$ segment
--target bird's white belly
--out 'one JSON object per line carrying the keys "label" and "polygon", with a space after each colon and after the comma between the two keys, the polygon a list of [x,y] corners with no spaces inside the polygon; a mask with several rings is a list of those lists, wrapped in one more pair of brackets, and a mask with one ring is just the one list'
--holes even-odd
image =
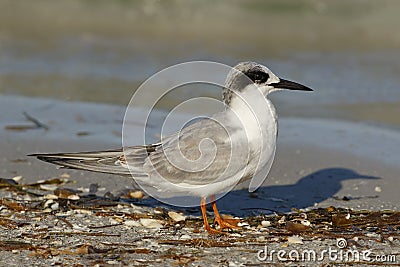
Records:
{"label": "bird's white belly", "polygon": [[275,109],[271,102],[267,99],[265,99],[264,105],[260,106],[260,104],[255,108],[250,111],[246,109],[241,109],[240,112],[236,112],[236,114],[240,114],[240,119],[246,132],[246,135],[249,146],[250,158],[246,172],[240,183],[250,179],[261,170],[265,168],[269,170],[263,171],[265,178],[268,173],[275,155],[277,132],[277,118]]}

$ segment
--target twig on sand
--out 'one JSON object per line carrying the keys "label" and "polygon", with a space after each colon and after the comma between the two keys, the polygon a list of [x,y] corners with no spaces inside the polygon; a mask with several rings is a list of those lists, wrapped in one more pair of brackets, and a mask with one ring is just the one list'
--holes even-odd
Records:
{"label": "twig on sand", "polygon": [[37,119],[33,117],[26,112],[24,110],[23,114],[27,120],[33,123],[33,125],[29,124],[30,125],[8,125],[4,127],[6,129],[4,130],[17,131],[23,131],[35,129],[40,129],[49,130],[49,126],[41,122]]}
{"label": "twig on sand", "polygon": [[24,110],[23,114],[26,118],[28,120],[35,124],[37,127],[38,128],[42,128],[46,130],[49,130],[49,126],[48,126],[45,124],[41,122],[37,119],[33,117],[26,112]]}

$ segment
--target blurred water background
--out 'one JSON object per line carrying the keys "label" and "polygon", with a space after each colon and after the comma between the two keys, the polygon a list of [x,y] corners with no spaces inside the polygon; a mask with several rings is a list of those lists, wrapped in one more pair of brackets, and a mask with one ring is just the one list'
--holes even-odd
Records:
{"label": "blurred water background", "polygon": [[[314,93],[310,94],[289,92],[272,95],[280,116],[330,118],[352,120],[400,128],[400,1],[392,0],[320,0],[272,0],[268,1],[256,0],[187,1],[169,0],[164,1],[96,0],[44,0],[28,1],[0,0],[0,94],[6,94],[53,98],[74,101],[102,102],[126,105],[134,91],[142,82],[156,72],[171,65],[192,60],[209,60],[234,65],[240,61],[251,60],[265,64],[282,77],[297,81],[315,89]],[[167,109],[181,101],[181,94],[172,94],[158,107]],[[203,94],[219,97],[220,91],[207,88]],[[184,97],[192,96],[189,90]]]}

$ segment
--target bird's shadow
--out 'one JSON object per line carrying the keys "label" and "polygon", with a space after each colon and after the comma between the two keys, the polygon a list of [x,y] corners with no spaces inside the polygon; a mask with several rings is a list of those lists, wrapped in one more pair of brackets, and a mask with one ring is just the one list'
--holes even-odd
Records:
{"label": "bird's shadow", "polygon": [[314,206],[315,203],[319,203],[336,196],[343,187],[342,182],[346,180],[357,179],[381,179],[378,177],[363,175],[352,170],[343,168],[328,168],[314,172],[299,179],[296,184],[278,185],[270,185],[259,188],[256,192],[256,197],[251,197],[247,189],[239,190],[231,192],[221,199],[218,203],[219,208],[223,211],[230,211],[233,215],[242,216],[257,213],[286,212],[290,211],[294,208],[300,209]]}
{"label": "bird's shadow", "polygon": [[[249,194],[248,189],[235,190],[230,192],[218,200],[217,205],[221,212],[237,216],[247,216],[257,214],[267,214],[273,211],[278,212],[287,212],[294,208],[300,209],[314,206],[315,203],[319,203],[336,196],[339,191],[343,188],[342,181],[354,179],[381,179],[377,177],[360,174],[350,169],[340,168],[327,168],[312,173],[301,178],[295,184],[279,185],[267,185],[259,188],[255,194]],[[160,205],[160,202],[153,199],[146,204],[155,205]],[[185,209],[194,213],[199,212],[199,208]],[[183,208],[170,206],[170,208],[181,210]],[[196,199],[199,203],[199,198]]]}

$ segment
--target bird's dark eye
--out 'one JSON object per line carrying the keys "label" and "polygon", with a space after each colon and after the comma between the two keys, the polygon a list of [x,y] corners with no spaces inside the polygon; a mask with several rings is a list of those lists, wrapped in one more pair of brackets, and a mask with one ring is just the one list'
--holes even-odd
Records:
{"label": "bird's dark eye", "polygon": [[265,83],[269,78],[269,74],[261,71],[254,71],[256,72],[251,72],[246,75],[255,83],[262,84],[260,83]]}

